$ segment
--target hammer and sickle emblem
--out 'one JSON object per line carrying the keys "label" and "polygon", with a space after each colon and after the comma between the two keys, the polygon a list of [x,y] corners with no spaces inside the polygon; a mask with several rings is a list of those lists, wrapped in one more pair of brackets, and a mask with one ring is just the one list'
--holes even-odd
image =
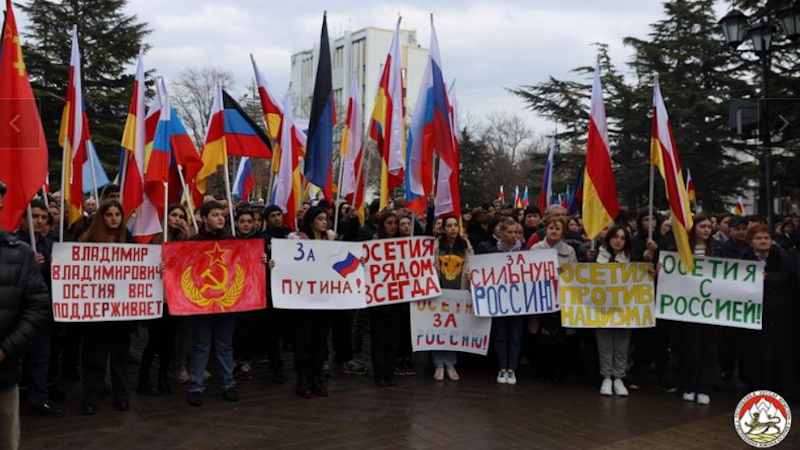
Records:
{"label": "hammer and sickle emblem", "polygon": [[222,280],[218,280],[212,272],[212,267],[207,268],[201,275],[202,278],[211,280],[214,284],[207,283],[202,286],[200,290],[201,293],[205,293],[206,290],[211,290],[222,291],[226,290],[227,285],[229,280],[229,273],[227,267],[221,264],[219,266],[222,271],[223,276]]}

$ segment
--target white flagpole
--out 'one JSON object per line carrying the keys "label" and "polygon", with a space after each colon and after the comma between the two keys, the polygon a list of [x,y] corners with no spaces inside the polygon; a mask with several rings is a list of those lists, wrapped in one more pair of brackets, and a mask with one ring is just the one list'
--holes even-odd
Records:
{"label": "white flagpole", "polygon": [[168,238],[168,208],[169,210],[168,200],[169,194],[168,189],[169,185],[167,181],[163,183],[164,189],[164,195],[163,228],[163,242],[167,242]]}
{"label": "white flagpole", "polygon": [[32,209],[29,202],[27,208],[27,217],[29,232],[29,237],[31,246],[34,252],[36,252],[36,240],[34,226],[32,213]]}
{"label": "white flagpole", "polygon": [[98,190],[94,155],[95,157],[94,146],[89,141],[85,141],[85,145],[88,151],[91,171],[92,180],[93,188],[93,192],[95,199],[99,207],[100,199],[98,194]]}
{"label": "white flagpole", "polygon": [[[234,216],[233,209],[233,203],[232,199],[230,178],[227,158],[226,156],[224,167],[224,172],[226,192],[229,207],[229,211],[231,223],[231,233],[236,236]],[[227,151],[225,155],[227,156]]]}
{"label": "white flagpole", "polygon": [[59,234],[59,242],[64,242],[64,226],[65,214],[64,205],[65,207],[64,199],[66,191],[66,173],[65,169],[67,160],[67,139],[65,139],[64,144],[62,148],[62,169],[61,186],[60,207],[61,213],[60,217]]}
{"label": "white flagpole", "polygon": [[[654,190],[655,168],[651,160],[650,165],[649,192],[649,199],[648,212],[650,219],[651,225],[648,229],[648,240],[653,240],[653,230],[657,224],[653,223],[654,215],[653,217],[654,209]],[[658,85],[658,74],[656,73],[654,77],[654,85]]]}
{"label": "white flagpole", "polygon": [[178,172],[181,184],[182,184],[182,189],[187,200],[187,204],[191,218],[192,223],[195,229],[195,231],[199,233],[199,229],[196,220],[193,209],[193,199],[192,194],[189,190],[184,178],[182,166],[181,165],[177,165]]}
{"label": "white flagpole", "polygon": [[339,211],[339,206],[337,203],[341,197],[341,192],[343,180],[343,166],[345,157],[340,154],[339,174],[338,181],[338,187],[333,204],[334,210],[334,233],[338,235]]}

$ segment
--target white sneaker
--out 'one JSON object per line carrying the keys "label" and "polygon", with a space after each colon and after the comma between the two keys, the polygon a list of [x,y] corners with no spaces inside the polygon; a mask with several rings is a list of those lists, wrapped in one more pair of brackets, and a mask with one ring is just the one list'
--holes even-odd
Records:
{"label": "white sneaker", "polygon": [[628,396],[628,391],[624,384],[623,380],[621,379],[615,379],[613,382],[613,389],[614,393],[618,396],[624,397]]}
{"label": "white sneaker", "polygon": [[697,395],[697,403],[700,405],[709,405],[711,400],[709,395],[700,393],[698,394]]}
{"label": "white sneaker", "polygon": [[498,374],[497,379],[497,383],[501,384],[505,384],[509,383],[507,378],[508,372],[504,371],[500,371]]}
{"label": "white sneaker", "polygon": [[515,385],[517,384],[517,380],[514,371],[507,371],[506,378],[506,380],[507,384],[511,385]]}
{"label": "white sneaker", "polygon": [[178,372],[177,379],[179,383],[184,384],[189,383],[190,379],[187,368],[186,366],[181,366]]}
{"label": "white sneaker", "polygon": [[693,392],[684,392],[682,396],[683,400],[689,402],[694,402],[696,397],[696,394]]}
{"label": "white sneaker", "polygon": [[212,376],[211,373],[206,370],[204,370],[203,379],[205,381],[206,381],[213,377]]}
{"label": "white sneaker", "polygon": [[612,387],[613,381],[609,378],[603,380],[601,386],[600,391],[600,395],[607,396],[611,396],[612,394]]}

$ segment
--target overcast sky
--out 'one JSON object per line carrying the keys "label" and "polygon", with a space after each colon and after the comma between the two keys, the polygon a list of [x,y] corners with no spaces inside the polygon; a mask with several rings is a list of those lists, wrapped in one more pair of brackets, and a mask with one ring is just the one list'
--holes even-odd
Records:
{"label": "overcast sky", "polygon": [[593,64],[595,52],[591,44],[595,42],[609,43],[616,64],[621,65],[630,54],[620,41],[626,36],[646,37],[649,24],[662,17],[662,2],[658,0],[410,0],[403,1],[302,0],[130,0],[128,9],[154,30],[147,40],[152,46],[145,62],[147,68],[156,68],[161,75],[174,79],[184,68],[210,64],[225,68],[235,75],[237,90],[243,90],[253,76],[248,54],[252,53],[274,87],[282,93],[288,87],[291,54],[313,46],[318,41],[323,10],[328,9],[331,39],[348,29],[356,30],[366,26],[392,27],[399,11],[403,17],[403,28],[416,30],[420,44],[429,47],[429,13],[434,13],[446,80],[456,78],[461,109],[480,117],[494,110],[520,113],[539,133],[551,128],[547,121],[533,116],[516,97],[509,95],[503,88],[545,81],[549,75],[568,78],[571,67]]}

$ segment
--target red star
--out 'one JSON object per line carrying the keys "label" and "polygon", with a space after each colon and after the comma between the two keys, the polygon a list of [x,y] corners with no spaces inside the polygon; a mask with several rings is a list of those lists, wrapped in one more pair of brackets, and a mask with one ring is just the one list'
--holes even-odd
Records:
{"label": "red star", "polygon": [[219,245],[219,243],[215,243],[214,249],[203,253],[211,258],[210,266],[211,264],[212,266],[217,262],[225,266],[224,255],[230,251],[228,250],[222,250]]}

